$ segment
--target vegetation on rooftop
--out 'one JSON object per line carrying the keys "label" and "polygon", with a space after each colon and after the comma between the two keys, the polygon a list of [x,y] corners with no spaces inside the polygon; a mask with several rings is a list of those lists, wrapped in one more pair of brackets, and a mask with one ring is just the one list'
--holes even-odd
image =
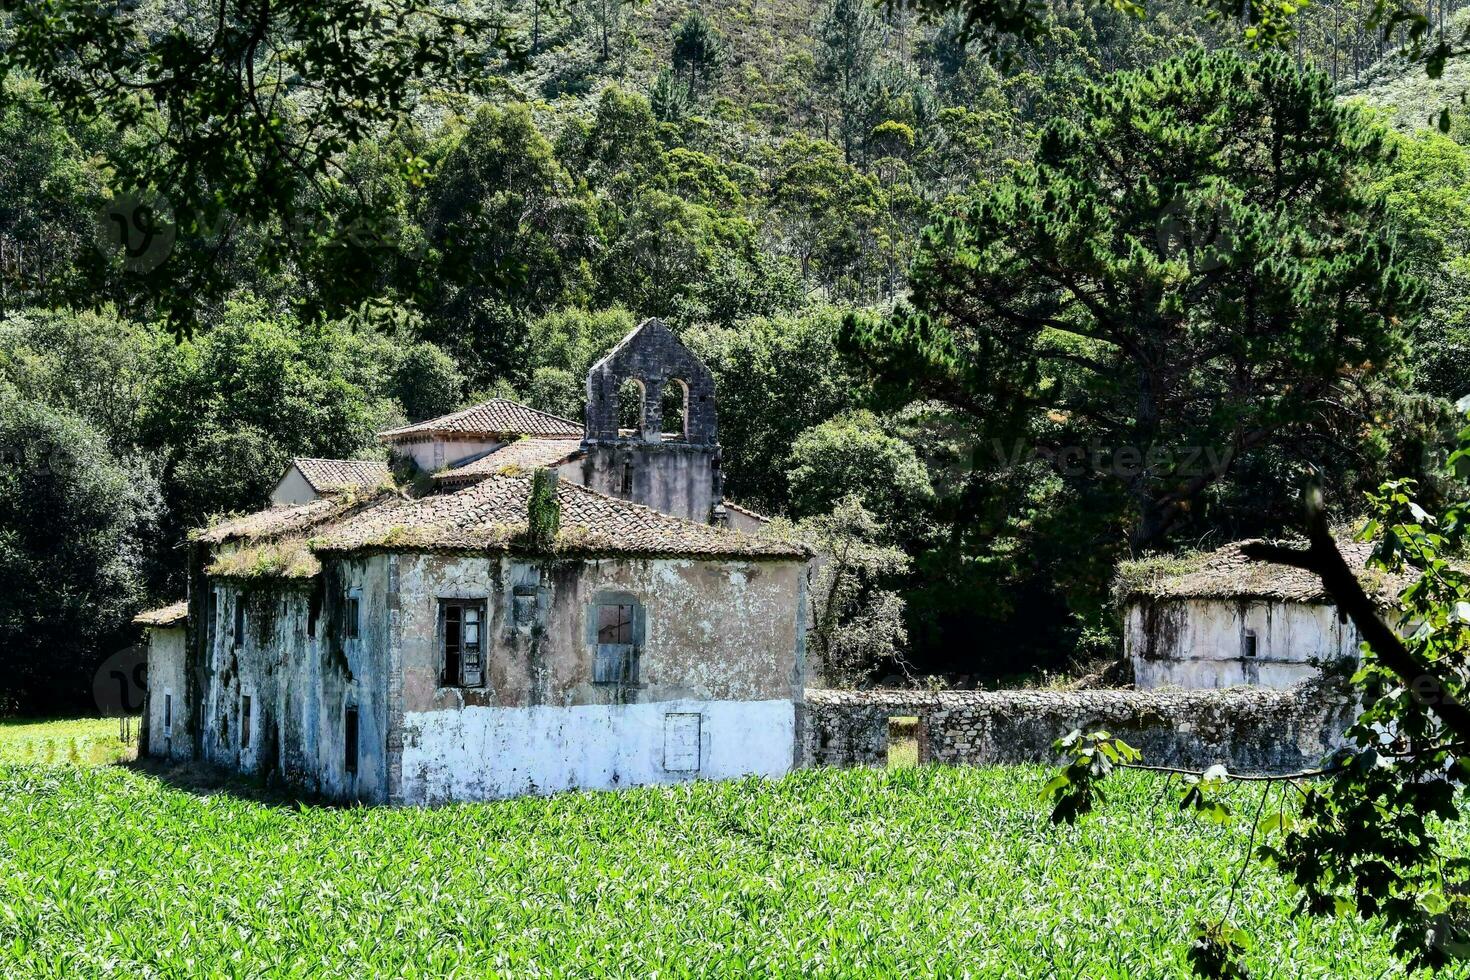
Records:
{"label": "vegetation on rooftop", "polygon": [[298,536],[257,542],[245,542],[217,551],[206,569],[208,575],[240,580],[261,579],[308,579],[320,573],[321,565],[306,539]]}

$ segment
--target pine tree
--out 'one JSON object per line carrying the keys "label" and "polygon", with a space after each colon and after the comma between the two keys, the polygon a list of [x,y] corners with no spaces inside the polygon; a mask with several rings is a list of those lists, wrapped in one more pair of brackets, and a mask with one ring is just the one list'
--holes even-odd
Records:
{"label": "pine tree", "polygon": [[723,64],[725,53],[724,39],[700,10],[694,10],[676,29],[673,36],[673,67],[676,74],[684,77],[691,98],[698,98],[702,87],[706,92],[711,87]]}

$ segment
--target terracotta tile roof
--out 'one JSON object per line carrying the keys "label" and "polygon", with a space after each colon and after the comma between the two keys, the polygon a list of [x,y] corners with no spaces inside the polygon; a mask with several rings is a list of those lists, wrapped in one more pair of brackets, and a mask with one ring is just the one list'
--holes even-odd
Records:
{"label": "terracotta tile roof", "polygon": [[584,430],[580,423],[541,411],[507,399],[496,398],[460,411],[437,418],[382,432],[379,437],[382,442],[394,442],[417,436],[450,435],[524,435],[548,437],[582,438]]}
{"label": "terracotta tile roof", "polygon": [[[364,550],[439,551],[462,552],[502,550],[517,546],[526,526],[530,479],[497,475],[488,477],[462,490],[412,500],[388,501],[335,525],[310,541],[317,552],[337,553]],[[805,560],[810,554],[804,547],[679,519],[563,481],[557,486],[562,518],[554,553],[563,555],[772,559]]]}
{"label": "terracotta tile roof", "polygon": [[302,504],[271,508],[248,514],[229,517],[206,528],[193,531],[190,536],[194,540],[212,545],[240,539],[259,540],[281,538],[317,530],[337,520],[376,506],[384,502],[402,499],[394,492],[385,490],[364,500],[350,501],[332,497],[325,497]]}
{"label": "terracotta tile roof", "polygon": [[164,628],[182,625],[187,620],[188,612],[188,605],[186,601],[181,600],[164,607],[143,612],[134,617],[132,623],[152,628]]}
{"label": "terracotta tile roof", "polygon": [[554,467],[581,456],[580,442],[569,439],[546,439],[526,438],[518,440],[467,464],[435,474],[434,479],[442,484],[454,485],[474,482],[491,475],[516,475],[540,468]]}
{"label": "terracotta tile roof", "polygon": [[[1150,559],[1120,565],[1116,592],[1123,601],[1153,598],[1253,599],[1320,604],[1333,602],[1315,574],[1295,567],[1251,560],[1243,554],[1243,548],[1253,541],[1239,541],[1210,552],[1180,558]],[[1366,566],[1374,544],[1352,540],[1350,535],[1337,534],[1337,544],[1349,566],[1354,569],[1367,591],[1381,602],[1392,601],[1412,579],[1406,576],[1394,576]]]}
{"label": "terracotta tile roof", "polygon": [[371,489],[380,486],[392,478],[386,462],[375,460],[348,460],[305,458],[294,458],[292,462],[313,489],[324,494],[351,488]]}

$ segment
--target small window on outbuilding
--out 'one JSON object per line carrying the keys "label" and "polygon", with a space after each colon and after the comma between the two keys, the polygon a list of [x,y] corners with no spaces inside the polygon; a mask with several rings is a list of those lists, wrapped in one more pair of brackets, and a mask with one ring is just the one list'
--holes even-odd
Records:
{"label": "small window on outbuilding", "polygon": [[250,743],[252,724],[252,698],[248,695],[242,695],[241,700],[241,719],[240,723],[241,737],[241,748],[248,748]]}
{"label": "small window on outbuilding", "polygon": [[245,624],[245,604],[243,594],[236,594],[233,611],[233,645],[238,648],[244,646]]}
{"label": "small window on outbuilding", "polygon": [[592,640],[594,648],[594,662],[593,681],[599,684],[637,684],[639,679],[639,665],[642,637],[642,607],[630,596],[617,594],[603,597],[591,609]]}
{"label": "small window on outbuilding", "polygon": [[1258,639],[1255,630],[1246,630],[1243,639],[1243,656],[1246,658],[1255,658],[1258,654]]}
{"label": "small window on outbuilding", "polygon": [[165,692],[163,704],[163,736],[170,739],[172,732],[172,696],[171,692]]}
{"label": "small window on outbuilding", "polygon": [[483,685],[484,669],[484,624],[486,603],[482,600],[441,600],[441,616],[442,667],[441,686],[479,687]]}
{"label": "small window on outbuilding", "polygon": [[359,748],[359,715],[357,706],[350,706],[346,708],[344,720],[344,737],[345,769],[348,774],[356,774],[358,770]]}

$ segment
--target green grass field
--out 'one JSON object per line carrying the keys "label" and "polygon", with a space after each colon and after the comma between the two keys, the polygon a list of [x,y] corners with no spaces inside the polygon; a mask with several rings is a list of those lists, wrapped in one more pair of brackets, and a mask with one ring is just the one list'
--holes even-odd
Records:
{"label": "green grass field", "polygon": [[[1220,912],[1245,843],[1243,830],[1206,827],[1159,800],[1160,780],[1129,773],[1097,818],[1080,828],[1051,828],[1037,799],[1042,770],[919,768],[802,772],[776,782],[754,780],[422,809],[300,807],[176,789],[156,777],[125,767],[0,766],[0,976],[259,976],[812,975],[1138,978],[1187,974],[1185,952],[1193,922]],[[1249,962],[1257,977],[1379,977],[1397,972],[1373,923],[1295,919],[1288,890],[1267,870],[1253,866],[1240,888],[1237,921],[1256,935]]]}
{"label": "green grass field", "polygon": [[[119,738],[119,720],[92,718],[51,721],[0,721],[0,763],[66,763],[78,765],[108,764],[135,757],[136,745],[123,745]],[[137,719],[132,722],[133,738],[137,733]]]}

